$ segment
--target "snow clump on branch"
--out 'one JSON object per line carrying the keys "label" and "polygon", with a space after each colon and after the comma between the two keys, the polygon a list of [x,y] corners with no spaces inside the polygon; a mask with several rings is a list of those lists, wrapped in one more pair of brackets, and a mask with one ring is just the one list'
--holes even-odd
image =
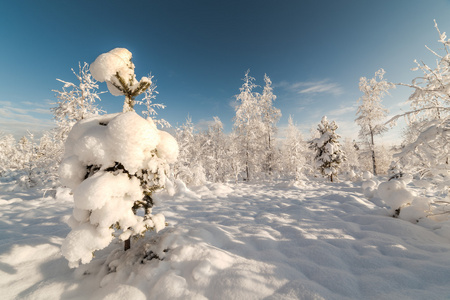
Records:
{"label": "snow clump on branch", "polygon": [[140,81],[137,81],[135,73],[135,66],[132,62],[132,53],[128,50],[124,48],[116,48],[108,52],[102,54],[91,64],[90,69],[91,73],[95,80],[107,83],[108,90],[115,96],[125,95],[126,98],[123,111],[125,112],[133,110],[134,102],[135,97],[146,91],[152,84],[151,78],[147,77],[142,77]]}

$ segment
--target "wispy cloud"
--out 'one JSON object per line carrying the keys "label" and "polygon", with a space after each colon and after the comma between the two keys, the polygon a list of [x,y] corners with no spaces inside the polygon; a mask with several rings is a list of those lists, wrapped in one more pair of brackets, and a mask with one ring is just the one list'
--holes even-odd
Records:
{"label": "wispy cloud", "polygon": [[51,113],[49,109],[50,106],[42,103],[36,104],[30,102],[24,103],[13,103],[9,101],[0,101],[0,132],[15,135],[13,136],[19,137],[25,135],[29,131],[35,133],[41,132],[56,127],[51,117]]}
{"label": "wispy cloud", "polygon": [[327,79],[323,79],[325,80],[290,83],[285,81],[279,83],[274,86],[277,87],[281,87],[300,94],[313,94],[324,93],[336,95],[339,95],[343,93],[343,89],[339,84],[334,82],[331,82]]}
{"label": "wispy cloud", "polygon": [[357,105],[355,104],[353,104],[353,105],[345,107],[341,107],[337,109],[329,111],[327,114],[329,116],[340,116],[350,113],[356,114],[357,109]]}

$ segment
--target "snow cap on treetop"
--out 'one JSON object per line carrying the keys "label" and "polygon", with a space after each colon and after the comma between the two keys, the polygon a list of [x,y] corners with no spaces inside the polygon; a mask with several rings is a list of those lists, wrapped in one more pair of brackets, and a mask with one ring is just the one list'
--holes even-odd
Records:
{"label": "snow cap on treetop", "polygon": [[128,50],[124,48],[116,48],[106,53],[104,53],[98,56],[95,61],[91,64],[90,69],[91,73],[95,80],[102,82],[111,81],[113,77],[118,71],[122,76],[126,78],[125,74],[132,72],[134,73],[134,66],[131,62],[132,57],[132,53]]}

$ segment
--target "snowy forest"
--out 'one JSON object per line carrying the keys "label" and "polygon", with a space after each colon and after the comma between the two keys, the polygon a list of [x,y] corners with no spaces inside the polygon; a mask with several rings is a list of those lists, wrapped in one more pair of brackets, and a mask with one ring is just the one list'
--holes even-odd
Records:
{"label": "snowy forest", "polygon": [[[375,70],[372,78],[361,77],[359,83],[360,95],[354,123],[360,129],[357,141],[339,135],[339,124],[324,115],[306,135],[290,115],[287,128],[281,131],[277,126],[283,112],[276,107],[277,97],[268,74],[261,81],[253,78],[249,69],[243,74],[242,85],[236,87],[235,115],[231,132],[226,132],[219,117],[214,115],[207,130],[198,130],[189,116],[176,129],[158,116],[158,110],[166,107],[157,101],[157,88],[151,76],[137,80],[131,52],[121,47],[102,54],[91,64],[82,63],[73,71],[73,81],[58,80],[62,87],[54,92],[57,99],[52,110],[56,127],[37,138],[31,133],[17,140],[11,135],[0,135],[0,181],[4,195],[0,202],[4,224],[0,228],[12,230],[13,224],[6,216],[21,220],[45,235],[57,235],[42,244],[19,242],[33,233],[25,228],[19,233],[4,233],[1,255],[2,278],[9,278],[0,288],[7,298],[42,299],[51,292],[58,299],[215,299],[424,299],[441,299],[450,295],[448,286],[450,238],[450,39],[435,25],[443,49],[431,50],[437,63],[416,62],[417,77],[409,83],[392,83],[383,69]],[[391,118],[383,103],[384,97],[396,87],[410,88],[409,110]],[[398,145],[384,145],[380,137],[402,118],[407,124]],[[124,98],[123,112],[105,112],[100,107],[102,93]],[[21,283],[23,266],[37,250],[33,266],[43,269],[44,275],[34,271]],[[46,231],[41,223],[54,222]],[[137,106],[144,109],[141,115],[134,111]]]}

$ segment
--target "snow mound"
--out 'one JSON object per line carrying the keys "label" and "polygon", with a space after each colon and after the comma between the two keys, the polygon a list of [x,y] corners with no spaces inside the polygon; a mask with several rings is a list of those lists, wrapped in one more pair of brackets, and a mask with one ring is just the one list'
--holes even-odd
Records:
{"label": "snow mound", "polygon": [[381,183],[380,183],[377,190],[378,194],[383,201],[394,210],[411,203],[414,197],[414,194],[406,189],[406,184],[401,180],[393,180]]}

